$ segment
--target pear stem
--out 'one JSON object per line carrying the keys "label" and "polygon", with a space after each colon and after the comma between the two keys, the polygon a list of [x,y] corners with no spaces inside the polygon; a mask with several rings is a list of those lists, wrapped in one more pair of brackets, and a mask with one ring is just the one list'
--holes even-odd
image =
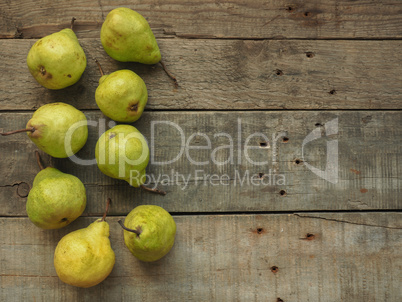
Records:
{"label": "pear stem", "polygon": [[118,222],[123,229],[127,231],[135,233],[138,236],[140,236],[141,232],[137,230],[131,229],[126,227],[121,220],[118,220]]}
{"label": "pear stem", "polygon": [[96,58],[95,61],[97,63],[101,76],[105,75],[104,74],[100,64],[98,60]]}
{"label": "pear stem", "polygon": [[73,30],[74,24],[74,22],[76,19],[74,16],[71,21],[71,25],[70,26],[71,30]]}
{"label": "pear stem", "polygon": [[38,165],[41,171],[42,169],[43,171],[44,167],[43,164],[42,166],[40,155],[38,151],[36,150],[35,152]]}
{"label": "pear stem", "polygon": [[175,76],[172,75],[167,69],[163,61],[162,60],[158,63],[160,63],[164,71],[168,76],[174,83],[175,88],[177,89],[179,85],[178,86],[178,82]]}
{"label": "pear stem", "polygon": [[159,194],[160,195],[164,195],[162,196],[166,195],[166,192],[162,190],[156,189],[157,188],[153,189],[152,189],[143,185],[141,185],[141,188],[145,190],[146,191],[153,193]]}
{"label": "pear stem", "polygon": [[34,127],[23,129],[11,131],[3,133],[0,133],[2,136],[6,136],[11,135],[16,133],[29,132],[34,132],[36,129]]}
{"label": "pear stem", "polygon": [[101,220],[101,221],[105,221],[106,217],[107,214],[110,206],[111,200],[109,197],[107,200],[106,207],[106,209]]}

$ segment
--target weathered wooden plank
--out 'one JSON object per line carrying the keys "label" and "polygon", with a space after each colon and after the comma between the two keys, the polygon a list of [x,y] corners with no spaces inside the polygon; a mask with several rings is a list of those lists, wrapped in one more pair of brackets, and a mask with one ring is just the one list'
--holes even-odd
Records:
{"label": "weathered wooden plank", "polygon": [[[0,300],[7,300],[10,296],[19,301],[115,301],[119,300],[164,301],[277,301],[277,297],[285,301],[399,301],[402,297],[400,289],[401,265],[401,213],[375,213],[309,214],[305,216],[295,215],[175,216],[177,232],[175,245],[168,255],[156,263],[142,263],[133,257],[124,244],[122,231],[117,222],[120,217],[109,217],[111,243],[116,255],[116,264],[110,276],[100,285],[87,289],[80,289],[64,284],[58,279],[53,266],[54,249],[61,237],[71,231],[86,226],[96,218],[80,218],[71,225],[61,230],[45,231],[34,227],[27,218],[1,218],[0,291]],[[277,267],[277,273],[272,272],[272,267]]]}
{"label": "weathered wooden plank", "polygon": [[138,11],[146,17],[157,37],[168,37],[175,36],[187,38],[207,37],[216,38],[353,38],[390,38],[402,37],[401,3],[396,0],[368,1],[360,0],[355,1],[339,0],[311,1],[295,0],[290,2],[283,0],[257,0],[252,2],[236,0],[225,3],[213,1],[166,1],[162,2],[153,0],[131,2],[127,0],[121,1],[81,1],[75,0],[64,3],[47,0],[38,1],[25,0],[16,2],[6,1],[0,4],[0,38],[24,38],[41,37],[68,26],[70,20],[73,16],[77,18],[75,27],[79,37],[98,37],[104,19],[109,11],[120,6],[128,7]]}
{"label": "weathered wooden plank", "polygon": [[[95,164],[85,165],[65,159],[55,160],[43,155],[46,165],[52,164],[64,172],[73,174],[80,178],[86,186],[88,194],[87,214],[102,214],[104,201],[108,196],[114,200],[113,214],[126,214],[134,205],[151,203],[163,206],[172,212],[253,211],[286,211],[400,209],[400,196],[401,182],[400,175],[402,118],[400,111],[348,111],[245,112],[193,112],[147,112],[134,125],[147,137],[151,150],[151,161],[146,172],[151,178],[149,186],[156,185],[169,193],[164,197],[127,186],[126,182],[112,179],[102,174]],[[35,175],[39,171],[34,156],[35,146],[25,134],[0,137],[0,171],[0,216],[16,216],[25,215],[25,198]],[[94,160],[94,150],[98,136],[111,125],[97,112],[85,112],[90,121],[96,125],[89,127],[89,138],[87,144],[78,154],[79,159]],[[31,113],[1,113],[0,118],[0,129],[7,130],[23,128]],[[323,171],[328,167],[336,167],[336,157],[338,161],[337,183],[333,183],[318,176],[310,170],[311,166]],[[323,137],[307,143],[305,139],[313,130]],[[186,146],[207,146],[210,139],[210,149],[192,150]],[[328,126],[338,118],[338,129],[333,128],[332,135]],[[267,147],[260,148],[260,143],[268,139]],[[246,145],[258,148],[244,150]],[[264,173],[264,178],[260,179],[259,173]],[[327,153],[331,155],[327,165]],[[252,134],[259,133],[267,137]]]}
{"label": "weathered wooden plank", "polygon": [[97,109],[94,97],[100,74],[93,59],[98,58],[106,73],[126,68],[137,72],[145,81],[149,94],[147,109],[169,110],[176,109],[203,109],[214,110],[237,109],[394,109],[402,107],[402,75],[399,67],[402,63],[402,58],[397,50],[402,48],[402,41],[249,41],[227,40],[161,40],[160,43],[165,63],[178,80],[179,88],[175,89],[173,84],[163,71],[160,65],[150,66],[128,63],[118,63],[106,55],[98,39],[84,39],[80,41],[87,55],[88,66],[80,81],[67,89],[56,91],[49,90],[39,85],[30,74],[26,65],[26,56],[34,40],[0,40],[0,110],[30,110],[49,102],[58,101],[65,101],[81,109]]}

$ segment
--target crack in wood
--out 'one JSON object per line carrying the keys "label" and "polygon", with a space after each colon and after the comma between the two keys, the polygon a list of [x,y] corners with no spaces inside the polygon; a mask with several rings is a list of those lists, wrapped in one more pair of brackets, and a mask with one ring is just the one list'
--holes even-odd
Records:
{"label": "crack in wood", "polygon": [[103,22],[105,20],[103,8],[101,1],[102,0],[98,0],[99,7],[101,11],[101,15]]}
{"label": "crack in wood", "polygon": [[264,24],[262,25],[265,26],[276,20],[278,18],[282,16],[280,15],[278,15],[276,16],[270,20],[268,21]]}
{"label": "crack in wood", "polygon": [[58,277],[56,274],[55,276],[47,275],[42,276],[40,275],[26,275],[10,274],[0,274],[0,277],[9,277],[28,278],[58,278]]}
{"label": "crack in wood", "polygon": [[22,182],[17,182],[12,184],[0,185],[0,187],[12,187],[25,183],[25,182],[20,181]]}
{"label": "crack in wood", "polygon": [[13,184],[1,185],[0,184],[0,188],[13,187],[17,186],[17,190],[16,191],[17,195],[22,198],[26,198],[28,195],[31,188],[29,184],[25,182],[21,181],[22,182],[17,182]]}
{"label": "crack in wood", "polygon": [[302,215],[302,214],[295,213],[292,215],[294,215],[301,218],[306,218],[319,219],[329,221],[344,223],[356,225],[373,227],[377,227],[391,229],[395,229],[399,230],[402,229],[402,227],[394,227],[377,225],[360,223],[348,221],[340,220],[338,219],[328,218],[317,216]]}

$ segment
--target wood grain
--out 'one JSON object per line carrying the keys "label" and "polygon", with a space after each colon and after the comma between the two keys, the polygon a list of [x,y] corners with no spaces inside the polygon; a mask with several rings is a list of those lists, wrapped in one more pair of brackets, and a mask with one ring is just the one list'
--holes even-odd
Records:
{"label": "wood grain", "polygon": [[[25,127],[34,110],[45,104],[58,101],[69,103],[83,111],[91,123],[87,145],[76,155],[81,159],[92,160],[97,137],[114,124],[98,111],[94,97],[100,75],[93,59],[98,58],[107,74],[122,69],[131,69],[143,78],[148,88],[149,99],[144,116],[134,124],[149,141],[154,157],[147,169],[148,175],[167,177],[169,181],[156,185],[168,193],[164,197],[148,193],[103,175],[95,164],[83,165],[67,159],[54,159],[41,152],[43,163],[79,177],[85,185],[88,198],[87,207],[82,217],[60,230],[40,230],[29,221],[25,208],[27,197],[38,169],[34,154],[37,148],[25,134],[0,138],[0,301],[262,301],[266,302],[401,301],[402,236],[401,189],[402,85],[402,56],[402,2],[397,0],[368,1],[364,0],[294,0],[170,1],[86,0],[58,1],[0,0],[0,132]],[[87,226],[102,214],[107,197],[113,200],[109,218],[111,243],[116,255],[116,264],[110,276],[99,285],[88,289],[75,288],[60,282],[53,267],[53,253],[58,241],[67,233]],[[67,89],[52,91],[42,87],[31,76],[26,65],[27,52],[37,39],[68,27],[72,17],[77,18],[74,29],[87,56],[88,65],[80,81]],[[119,6],[130,7],[146,17],[158,41],[164,63],[180,84],[176,89],[159,64],[153,66],[117,62],[107,56],[100,42],[100,29],[108,12]],[[139,204],[156,204],[171,212],[177,224],[176,241],[171,253],[156,263],[143,263],[134,258],[123,243],[123,232],[117,222]],[[311,172],[308,165],[325,170],[329,144],[338,144],[338,183],[330,183]],[[230,144],[234,146],[233,161],[218,165],[211,161],[212,150]],[[173,159],[182,148],[182,137],[174,124],[183,131],[184,142],[192,146],[206,146],[205,134],[211,141],[211,149],[187,150],[173,163],[158,165],[158,161]],[[232,153],[224,147],[213,155],[222,163]],[[244,148],[247,138],[255,133],[267,135],[251,137],[247,144],[258,148],[248,150],[251,161],[247,160]],[[313,131],[322,135],[302,147],[305,139]],[[328,125],[337,119],[339,127],[331,136]],[[210,180],[215,176],[228,175],[228,181]],[[156,126],[152,140],[152,122],[170,122]],[[190,161],[207,161],[207,165],[195,164]],[[215,136],[224,133],[231,137]]]}
{"label": "wood grain", "polygon": [[220,110],[303,109],[402,109],[402,75],[399,67],[402,63],[402,58],[397,50],[402,48],[402,41],[271,41],[182,39],[160,40],[160,45],[164,61],[171,73],[175,75],[179,84],[178,90],[163,71],[161,65],[149,66],[131,63],[119,63],[110,58],[104,51],[99,39],[81,39],[81,43],[87,55],[88,65],[80,81],[71,87],[57,91],[49,90],[39,85],[31,75],[26,65],[26,56],[34,40],[0,40],[0,110],[31,110],[49,102],[60,101],[68,102],[80,109],[98,109],[94,97],[100,76],[94,58],[100,61],[106,74],[121,69],[130,69],[139,74],[145,81],[150,95],[146,110],[181,110],[185,109]]}
{"label": "wood grain", "polygon": [[35,38],[45,36],[68,26],[72,16],[77,18],[75,29],[79,37],[99,37],[100,28],[108,12],[117,7],[122,6],[132,8],[147,18],[157,38],[170,37],[197,38],[201,37],[218,38],[243,38],[250,39],[273,38],[309,38],[316,39],[339,38],[402,38],[401,2],[396,0],[369,1],[359,0],[352,1],[342,0],[309,1],[299,0],[288,1],[282,0],[261,0],[251,1],[234,0],[227,3],[212,1],[159,1],[155,0],[137,1],[88,1],[75,0],[67,2],[44,0],[39,1],[24,0],[20,1],[3,1],[0,5],[0,38]]}
{"label": "wood grain", "polygon": [[[365,213],[311,214],[305,213],[302,215],[277,215],[173,216],[178,226],[175,245],[168,255],[154,263],[142,263],[133,257],[124,244],[122,231],[116,220],[125,217],[109,217],[111,243],[116,255],[116,264],[110,276],[99,285],[88,289],[81,289],[64,284],[58,279],[53,266],[53,253],[58,241],[66,234],[74,230],[85,227],[96,218],[80,218],[71,225],[61,230],[46,231],[35,228],[27,218],[0,218],[1,240],[0,300],[7,300],[12,296],[15,300],[34,301],[113,301],[117,300],[162,301],[277,301],[277,297],[285,301],[398,301],[402,297],[399,288],[401,260],[401,213]],[[277,272],[271,272],[275,265]]]}
{"label": "wood grain", "polygon": [[[65,159],[50,159],[48,155],[43,155],[45,165],[52,165],[64,172],[75,175],[81,179],[87,188],[88,202],[86,213],[90,215],[103,213],[103,201],[110,197],[115,202],[111,214],[127,214],[135,204],[158,204],[173,212],[284,211],[399,209],[400,199],[401,123],[401,111],[382,111],[270,112],[154,112],[146,113],[134,124],[148,140],[153,158],[147,168],[147,174],[152,176],[149,186],[155,186],[155,179],[159,179],[157,187],[169,192],[165,197],[145,192],[129,186],[126,182],[112,179],[102,174],[95,164],[85,165]],[[37,148],[24,133],[0,138],[0,148],[2,155],[0,162],[0,216],[24,216],[26,197],[35,176],[39,171],[33,153]],[[338,183],[331,183],[317,176],[307,168],[306,164],[325,171],[327,156],[327,142],[338,140],[339,164]],[[91,111],[86,114],[90,122],[98,126],[90,126],[88,143],[78,154],[79,159],[94,160],[94,151],[97,139],[110,124],[100,113]],[[31,113],[1,113],[0,119],[3,131],[22,128],[30,118]],[[338,118],[338,134],[325,136],[325,123]],[[302,145],[307,135],[316,129],[322,133],[322,138],[305,144],[303,158]],[[191,150],[184,146],[208,146],[206,135],[211,143],[210,149]],[[260,144],[268,138],[267,148],[260,148]],[[247,150],[247,158],[245,152],[245,144],[258,148]],[[213,136],[225,132],[230,138]],[[259,135],[252,137],[253,133],[262,133],[266,138]],[[171,124],[151,124],[163,121]],[[223,149],[213,153],[219,146]],[[259,173],[264,173],[262,181]],[[232,143],[233,148],[225,147]],[[282,189],[286,194],[280,195]]]}

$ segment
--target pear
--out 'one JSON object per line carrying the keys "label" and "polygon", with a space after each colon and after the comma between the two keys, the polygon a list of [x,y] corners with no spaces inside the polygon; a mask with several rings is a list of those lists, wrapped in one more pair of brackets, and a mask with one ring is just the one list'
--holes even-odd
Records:
{"label": "pear", "polygon": [[127,247],[134,256],[141,261],[150,262],[158,260],[165,256],[170,251],[174,244],[176,229],[176,224],[172,216],[165,210],[159,206],[151,205],[142,205],[135,208],[129,213],[125,219],[124,224],[119,220],[120,225],[124,228],[124,240]]}
{"label": "pear", "polygon": [[137,62],[145,64],[156,64],[161,60],[161,56],[159,48],[154,35],[146,19],[139,13],[128,8],[120,7],[109,12],[102,26],[100,36],[102,45],[109,56],[118,61],[125,62]]}
{"label": "pear", "polygon": [[101,74],[98,87],[95,94],[95,99],[98,106],[104,115],[116,121],[130,123],[139,119],[143,112],[148,99],[148,94],[146,86],[143,80],[137,74],[130,70],[118,70],[108,75],[104,75],[102,70],[98,61],[96,61],[99,67]]}
{"label": "pear", "polygon": [[27,60],[27,64],[30,72],[39,84],[49,89],[61,89],[74,84],[79,80],[86,67],[87,63],[85,53],[80,45],[76,36],[72,29],[73,22],[75,18],[72,19],[71,29],[67,28],[60,31],[44,37],[35,42],[28,53]]}
{"label": "pear", "polygon": [[155,188],[151,189],[143,185],[146,180],[146,170],[149,160],[149,149],[146,141],[143,135],[134,127],[130,125],[117,125],[101,135],[97,142],[95,150],[95,156],[98,167],[104,174],[110,177],[127,181],[132,187],[140,187],[144,190],[162,195],[167,193],[163,191]]}
{"label": "pear", "polygon": [[41,150],[54,157],[59,158],[66,158],[78,152],[86,143],[88,135],[87,120],[84,114],[72,106],[64,103],[59,102],[44,105],[35,111],[32,117],[28,122],[25,129],[18,130],[2,133],[3,136],[21,132],[27,132],[29,137]]}
{"label": "pear", "polygon": [[124,180],[134,187],[138,187],[144,183],[146,179],[145,170],[149,161],[149,149],[146,141],[142,134],[134,127],[130,125],[117,125],[101,135],[96,145],[95,151],[95,155],[98,167],[104,174],[110,177]]}
{"label": "pear", "polygon": [[[86,288],[97,285],[105,279],[111,272],[115,263],[115,254],[111,246],[109,238],[109,225],[105,220],[107,209],[102,219],[98,219],[85,228],[74,231],[64,236],[57,245],[54,255],[54,266],[57,274],[61,281],[74,286]],[[111,200],[108,199],[108,206]]]}
{"label": "pear", "polygon": [[42,170],[34,178],[33,186],[29,193],[26,205],[26,209],[29,219],[37,226],[44,229],[56,229],[61,228],[69,224],[82,214],[86,206],[86,191],[82,182],[76,177],[72,175],[64,173],[55,168],[48,167],[44,169],[40,163],[39,154],[36,150],[38,163]]}

